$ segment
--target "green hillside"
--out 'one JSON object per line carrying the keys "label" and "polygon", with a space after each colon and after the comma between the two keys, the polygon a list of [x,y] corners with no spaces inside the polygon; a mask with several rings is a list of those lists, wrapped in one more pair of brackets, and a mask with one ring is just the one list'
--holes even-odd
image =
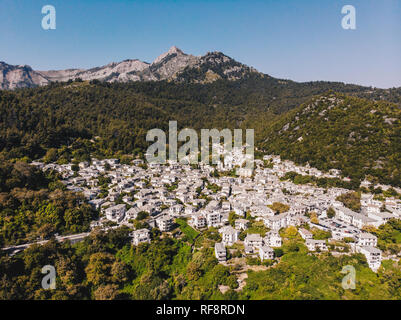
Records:
{"label": "green hillside", "polygon": [[304,164],[308,162],[312,166],[325,170],[332,168],[342,169],[344,175],[356,180],[362,179],[366,176],[384,183],[401,186],[401,173],[400,169],[401,157],[401,109],[398,105],[383,101],[376,102],[364,99],[337,94],[326,94],[326,95],[318,97],[275,120],[264,132],[265,139],[263,145],[267,152],[279,154],[285,159],[291,159],[298,163]]}
{"label": "green hillside", "polygon": [[[381,90],[330,82],[297,83],[292,81],[280,80],[256,73],[249,73],[247,77],[237,81],[220,79],[212,83],[174,83],[165,81],[118,84],[103,83],[98,81],[58,83],[39,88],[0,92],[0,159],[38,159],[50,152],[49,160],[67,162],[74,158],[79,161],[88,159],[91,153],[100,157],[127,154],[141,155],[149,145],[145,138],[147,130],[159,127],[167,132],[169,120],[177,120],[179,128],[189,127],[198,130],[202,128],[255,128],[256,146],[300,163],[308,162],[321,169],[338,168],[343,170],[344,174],[358,180],[367,174],[376,177],[382,182],[400,185],[400,154],[399,89]],[[346,95],[336,95],[341,102],[332,104],[329,97],[312,106],[310,102],[313,97],[328,93],[329,89]],[[383,100],[388,99],[397,103],[392,104]],[[362,99],[355,96],[371,97]],[[288,124],[288,130],[282,130]]]}
{"label": "green hillside", "polygon": [[237,81],[219,80],[209,84],[170,83],[165,81],[155,82],[141,82],[122,84],[113,84],[94,81],[90,83],[79,81],[58,84],[54,83],[45,87],[12,91],[0,91],[0,154],[7,159],[20,158],[27,156],[32,159],[43,156],[49,148],[58,148],[71,144],[79,138],[88,140],[98,136],[98,148],[109,155],[117,152],[128,153],[143,151],[147,146],[145,139],[146,131],[153,128],[168,129],[168,120],[177,120],[179,128],[188,127],[197,129],[206,128],[255,128],[257,139],[262,137],[258,134],[263,127],[277,115],[292,109],[309,99],[314,95],[326,92],[330,89],[353,94],[367,92],[368,88],[338,83],[322,82],[300,83],[280,80],[257,74],[251,74],[248,78]]}

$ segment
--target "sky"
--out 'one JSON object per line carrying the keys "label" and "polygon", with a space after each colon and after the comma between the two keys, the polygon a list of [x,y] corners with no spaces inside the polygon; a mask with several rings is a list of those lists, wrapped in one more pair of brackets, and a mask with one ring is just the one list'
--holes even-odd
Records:
{"label": "sky", "polygon": [[[137,59],[150,62],[174,45],[187,53],[202,55],[209,51],[220,51],[237,60],[274,77],[299,81],[312,81],[316,80],[339,81],[383,88],[401,87],[401,0],[395,0],[244,0],[175,0],[108,0],[0,0],[0,60],[10,64],[26,64],[37,70],[50,70],[72,68],[88,68],[128,59]],[[344,16],[341,12],[343,5],[353,5],[356,10],[356,30],[343,30],[341,22]],[[46,5],[53,5],[56,10],[56,30],[46,30],[42,29],[42,8]]]}

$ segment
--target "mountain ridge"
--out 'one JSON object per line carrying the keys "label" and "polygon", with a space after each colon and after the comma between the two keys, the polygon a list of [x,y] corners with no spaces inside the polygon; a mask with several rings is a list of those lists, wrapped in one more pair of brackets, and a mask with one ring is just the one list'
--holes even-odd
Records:
{"label": "mountain ridge", "polygon": [[26,87],[39,86],[48,84],[50,82],[42,74],[33,70],[30,66],[26,65],[10,65],[0,60],[0,89],[13,89]]}
{"label": "mountain ridge", "polygon": [[[34,70],[29,66],[25,65],[10,65],[4,62],[0,63],[0,89],[11,90],[21,88],[47,85],[52,82],[64,82],[79,78],[85,81],[97,80],[109,82],[152,81],[158,81],[162,80],[199,83],[212,82],[221,79],[238,80],[242,77],[252,73],[260,73],[256,70],[234,60],[220,52],[209,52],[202,56],[196,56],[184,53],[179,47],[173,46],[169,50],[158,57],[151,63],[144,62],[137,59],[128,59],[118,62],[112,62],[106,65],[87,69],[73,68],[62,70],[48,70],[46,71]],[[196,78],[187,78],[188,75],[196,76]],[[190,72],[194,67],[198,70],[195,72]],[[187,74],[180,74],[185,70]]]}

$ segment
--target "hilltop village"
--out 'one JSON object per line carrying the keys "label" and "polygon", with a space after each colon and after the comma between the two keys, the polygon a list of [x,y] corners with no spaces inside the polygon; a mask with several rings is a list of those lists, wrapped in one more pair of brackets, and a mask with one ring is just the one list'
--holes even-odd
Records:
{"label": "hilltop village", "polygon": [[[383,259],[396,258],[385,254],[377,247],[378,237],[366,231],[371,227],[378,227],[393,219],[399,219],[401,215],[401,201],[396,196],[379,199],[369,192],[361,194],[359,213],[350,209],[337,199],[351,190],[335,187],[325,188],[310,184],[297,184],[285,178],[289,173],[318,178],[346,180],[337,169],[324,173],[308,166],[300,167],[289,161],[282,161],[279,156],[267,155],[255,162],[254,170],[242,168],[235,172],[235,167],[240,167],[243,160],[235,157],[229,170],[221,164],[216,166],[203,164],[193,165],[170,162],[166,164],[148,164],[138,158],[127,164],[122,164],[116,159],[92,159],[91,163],[82,162],[78,165],[35,162],[31,163],[43,170],[52,170],[60,173],[67,190],[83,193],[90,205],[100,213],[100,218],[91,224],[91,228],[106,228],[125,225],[132,230],[130,234],[133,246],[152,241],[152,230],[178,237],[189,234],[195,238],[205,232],[215,233],[214,252],[219,262],[225,264],[235,257],[244,257],[264,263],[270,262],[279,257],[285,234],[292,233],[301,237],[309,251],[315,255],[328,250],[334,255],[362,253],[372,271],[377,271]],[[368,188],[372,183],[363,180],[361,186]],[[385,190],[390,186],[379,186]]]}

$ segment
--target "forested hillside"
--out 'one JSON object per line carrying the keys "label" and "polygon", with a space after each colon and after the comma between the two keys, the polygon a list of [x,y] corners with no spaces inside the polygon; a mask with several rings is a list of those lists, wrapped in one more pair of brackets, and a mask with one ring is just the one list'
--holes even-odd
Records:
{"label": "forested hillside", "polygon": [[[228,300],[243,299],[262,300],[271,299],[311,300],[370,299],[400,299],[401,295],[400,281],[401,277],[400,263],[390,260],[384,261],[377,274],[370,270],[363,255],[358,254],[335,257],[329,253],[311,255],[300,239],[286,239],[282,248],[282,256],[274,260],[274,265],[257,272],[249,269],[245,287],[240,288],[236,279],[237,265],[226,266],[219,264],[213,253],[213,247],[199,248],[192,252],[191,247],[183,241],[161,236],[154,229],[152,244],[141,244],[137,247],[129,245],[128,228],[123,227],[109,232],[94,231],[84,242],[73,245],[52,240],[42,246],[34,245],[13,257],[0,254],[0,299],[95,299],[99,300],[112,299],[164,300],[171,299],[202,300],[224,299]],[[41,267],[47,264],[54,265],[58,271],[56,290],[46,290],[41,288]],[[356,266],[356,290],[343,290],[341,269],[347,265]],[[220,292],[221,285],[226,287],[225,293]]]}
{"label": "forested hillside", "polygon": [[359,181],[365,177],[384,183],[401,186],[401,109],[398,105],[383,101],[371,101],[364,99],[337,94],[328,94],[319,97],[282,116],[269,126],[263,135],[267,139],[263,142],[267,152],[279,154],[284,158],[293,160],[303,164],[307,162],[312,166],[325,170],[332,168],[342,169],[344,175]]}
{"label": "forested hillside", "polygon": [[102,148],[111,152],[132,153],[135,149],[142,150],[146,147],[145,134],[151,128],[167,128],[169,120],[177,120],[179,127],[206,128],[238,128],[245,127],[258,129],[265,126],[265,121],[269,121],[276,115],[292,109],[312,96],[332,89],[343,92],[363,92],[366,88],[338,83],[321,82],[309,83],[298,83],[278,80],[273,78],[256,75],[240,81],[221,80],[208,84],[179,84],[162,81],[158,82],[142,82],[123,84],[102,83],[95,80],[90,83],[77,81],[61,84],[53,84],[41,88],[19,90],[12,92],[0,91],[0,151],[5,158],[20,158],[26,156],[32,159],[43,156],[48,148],[57,148],[72,143],[77,137],[89,139],[99,135]]}
{"label": "forested hillside", "polygon": [[[302,163],[308,161],[322,169],[335,168],[343,169],[346,175],[359,179],[366,174],[378,177],[382,182],[398,184],[400,175],[397,166],[399,159],[399,110],[397,104],[392,105],[381,100],[385,98],[400,103],[398,89],[377,91],[359,86],[328,82],[297,83],[292,81],[280,80],[256,73],[251,73],[246,78],[237,81],[221,80],[206,84],[180,83],[166,81],[113,84],[96,81],[84,82],[53,83],[45,87],[0,92],[0,157],[4,159],[16,159],[31,160],[43,157],[50,150],[50,160],[55,161],[60,158],[64,161],[88,159],[91,153],[100,156],[112,156],[124,154],[141,155],[148,146],[145,137],[148,129],[159,128],[167,131],[169,120],[177,120],[179,128],[255,128],[256,146],[275,153],[282,153],[284,157]],[[305,112],[299,119],[303,126],[294,125],[287,131],[281,129],[295,112],[287,112],[330,90],[344,93],[350,96],[363,96],[371,98],[364,100],[346,97],[343,108],[339,107],[327,111],[328,119],[324,120],[325,116],[316,116],[324,106],[315,108],[319,112],[311,113]],[[300,138],[302,132],[304,141],[293,140]]]}
{"label": "forested hillside", "polygon": [[3,162],[0,166],[0,247],[45,239],[56,233],[63,234],[70,234],[88,231],[90,222],[96,217],[97,213],[93,212],[89,204],[84,203],[84,196],[66,190],[64,185],[60,183],[55,174],[50,173],[46,175],[40,170],[26,163],[20,162],[15,163]]}

